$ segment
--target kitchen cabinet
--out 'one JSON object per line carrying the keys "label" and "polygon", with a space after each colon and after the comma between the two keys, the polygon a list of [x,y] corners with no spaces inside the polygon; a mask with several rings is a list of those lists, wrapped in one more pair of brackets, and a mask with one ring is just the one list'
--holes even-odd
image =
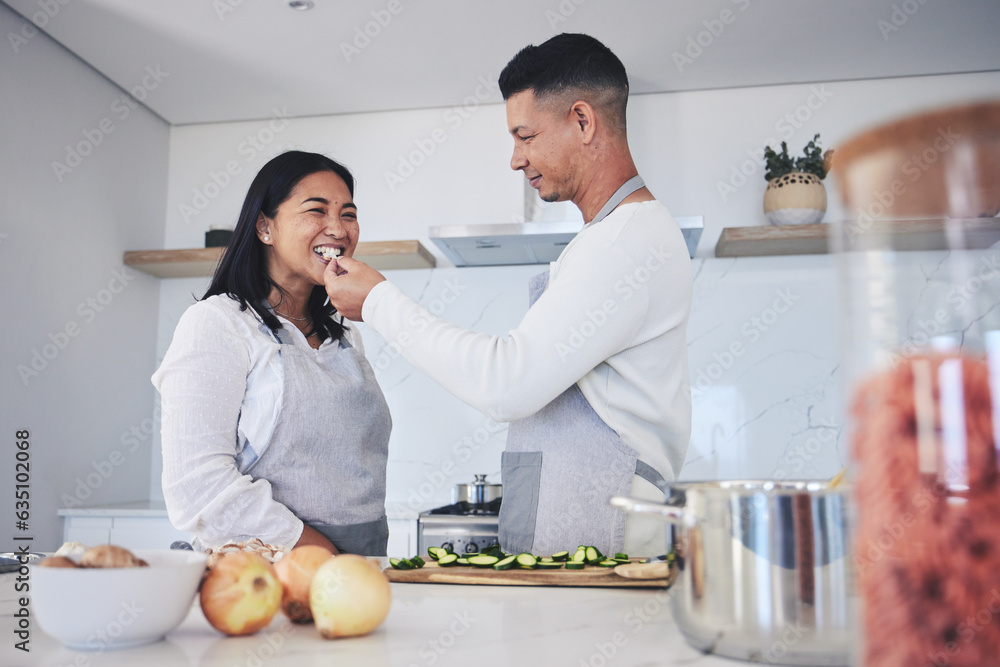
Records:
{"label": "kitchen cabinet", "polygon": [[[57,512],[64,520],[63,540],[80,542],[89,546],[111,543],[133,549],[166,548],[175,540],[191,541],[191,534],[175,529],[169,521],[163,501],[137,501],[128,503],[67,509],[62,509]],[[417,512],[390,508],[388,513],[389,539],[387,550],[389,555],[409,557],[416,554],[417,542]]]}
{"label": "kitchen cabinet", "polygon": [[64,520],[63,541],[76,541],[91,546],[110,543],[133,549],[168,548],[173,541],[179,540],[190,541],[191,535],[174,528],[167,517],[165,506],[162,501],[138,501],[102,506],[62,509],[57,512]]}
{"label": "kitchen cabinet", "polygon": [[[174,278],[207,277],[212,275],[224,251],[221,247],[205,248],[125,251],[123,261],[125,265],[160,278]],[[367,263],[378,270],[433,268],[437,265],[434,255],[418,240],[401,240],[397,241],[359,242],[353,257]]]}
{"label": "kitchen cabinet", "polygon": [[[830,240],[831,222],[814,224],[775,226],[768,225],[724,228],[715,249],[715,257],[770,256],[804,254],[824,254],[833,251]],[[968,248],[986,248],[1000,241],[1000,218],[977,218],[962,220],[896,220],[862,221],[854,223],[856,231],[855,237],[860,237],[867,233],[880,234],[891,228],[894,235],[895,249],[906,251],[947,250],[946,228],[961,230]]]}
{"label": "kitchen cabinet", "polygon": [[389,532],[389,537],[387,549],[387,555],[395,557],[411,557],[417,555],[417,518],[394,518],[390,516],[388,520]]}

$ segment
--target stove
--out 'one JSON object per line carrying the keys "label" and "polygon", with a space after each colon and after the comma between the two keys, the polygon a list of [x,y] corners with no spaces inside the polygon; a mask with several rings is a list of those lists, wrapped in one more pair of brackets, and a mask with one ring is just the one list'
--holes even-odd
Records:
{"label": "stove", "polygon": [[418,518],[417,554],[423,556],[428,547],[443,547],[458,554],[478,552],[490,546],[498,543],[498,518],[501,501],[499,498],[489,503],[476,505],[463,501],[422,512]]}

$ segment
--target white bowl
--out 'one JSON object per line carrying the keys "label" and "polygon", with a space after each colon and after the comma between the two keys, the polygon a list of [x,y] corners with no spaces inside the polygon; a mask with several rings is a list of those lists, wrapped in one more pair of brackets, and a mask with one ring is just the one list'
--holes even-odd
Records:
{"label": "white bowl", "polygon": [[190,610],[204,570],[207,556],[199,552],[174,550],[134,550],[135,554],[149,563],[149,567],[127,568],[52,568],[35,565],[30,566],[31,600],[34,616],[43,630],[71,649],[100,651],[139,645],[156,641],[181,623]]}

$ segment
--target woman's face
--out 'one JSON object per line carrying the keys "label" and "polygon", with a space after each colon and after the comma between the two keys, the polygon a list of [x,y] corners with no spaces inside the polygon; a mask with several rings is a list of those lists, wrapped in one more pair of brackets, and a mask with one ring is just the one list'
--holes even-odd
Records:
{"label": "woman's face", "polygon": [[339,256],[353,256],[358,240],[359,231],[356,207],[345,182],[333,172],[324,171],[311,174],[301,179],[284,202],[280,204],[274,218],[268,218],[261,213],[257,223],[258,238],[268,247],[268,268],[270,277],[287,290],[292,291],[298,288],[306,292],[316,285],[324,285],[323,273],[328,262],[319,251],[323,248],[334,248]]}

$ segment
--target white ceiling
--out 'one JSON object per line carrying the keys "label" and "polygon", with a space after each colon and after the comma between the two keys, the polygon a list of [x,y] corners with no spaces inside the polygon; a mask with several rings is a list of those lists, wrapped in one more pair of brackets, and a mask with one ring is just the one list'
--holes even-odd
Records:
{"label": "white ceiling", "polygon": [[[172,125],[267,118],[280,108],[293,117],[457,105],[478,92],[482,96],[481,78],[494,84],[501,69],[519,48],[562,32],[586,32],[602,40],[620,56],[629,71],[633,94],[802,82],[1000,70],[1000,0],[531,0],[315,0],[315,8],[306,12],[291,10],[284,0],[49,0],[59,11],[45,21],[45,31],[126,91],[141,83],[149,66],[168,75],[148,95],[144,103]],[[42,10],[39,0],[4,0],[28,20]],[[693,60],[678,67],[674,55],[689,50]],[[495,89],[478,102],[501,102]],[[367,28],[375,37],[353,41]],[[346,57],[343,45],[356,49]],[[702,41],[701,53],[690,44]]]}

